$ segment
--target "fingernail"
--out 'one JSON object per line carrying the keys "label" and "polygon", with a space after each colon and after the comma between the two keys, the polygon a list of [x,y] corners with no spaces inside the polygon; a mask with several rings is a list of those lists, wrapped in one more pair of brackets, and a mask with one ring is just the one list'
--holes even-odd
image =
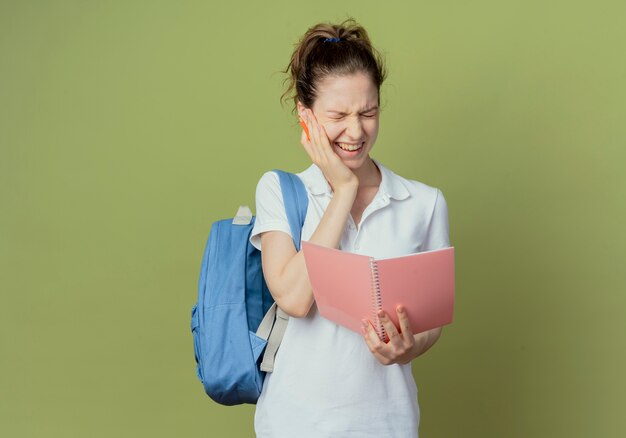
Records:
{"label": "fingernail", "polygon": [[405,309],[401,304],[397,309],[399,313],[404,313],[405,311]]}
{"label": "fingernail", "polygon": [[377,314],[379,316],[377,317],[384,318],[385,316],[385,312],[383,310],[379,310]]}
{"label": "fingernail", "polygon": [[362,323],[362,327],[364,331],[368,326],[368,324],[367,320],[363,319],[361,321]]}

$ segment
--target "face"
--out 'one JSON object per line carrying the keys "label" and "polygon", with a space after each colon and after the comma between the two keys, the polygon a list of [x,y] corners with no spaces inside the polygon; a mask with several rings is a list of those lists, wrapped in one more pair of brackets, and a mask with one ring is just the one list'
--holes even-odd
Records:
{"label": "face", "polygon": [[[347,76],[333,77],[328,77],[318,85],[318,95],[312,110],[320,124],[325,128],[329,141],[338,155],[347,166],[352,169],[357,169],[369,160],[369,152],[373,147],[378,134],[379,122],[378,91],[369,77],[363,74],[356,74]],[[362,144],[359,150],[347,152],[346,148],[354,147]],[[298,108],[299,114],[303,109],[302,104],[298,101]],[[340,147],[340,142],[344,148]]]}

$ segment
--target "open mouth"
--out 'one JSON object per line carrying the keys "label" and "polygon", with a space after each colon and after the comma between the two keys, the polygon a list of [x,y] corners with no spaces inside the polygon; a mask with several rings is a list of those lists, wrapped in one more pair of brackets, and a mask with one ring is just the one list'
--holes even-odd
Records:
{"label": "open mouth", "polygon": [[357,145],[355,145],[344,143],[335,142],[334,144],[343,151],[351,154],[355,154],[359,152],[363,147],[364,146],[364,142],[361,143]]}

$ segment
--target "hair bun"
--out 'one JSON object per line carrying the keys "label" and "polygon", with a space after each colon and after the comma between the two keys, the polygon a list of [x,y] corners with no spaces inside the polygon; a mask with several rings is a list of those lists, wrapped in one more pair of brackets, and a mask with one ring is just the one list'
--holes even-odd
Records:
{"label": "hair bun", "polygon": [[[380,88],[386,76],[386,70],[382,56],[372,45],[367,31],[351,17],[340,23],[319,23],[309,28],[296,44],[289,63],[283,72],[288,74],[284,81],[288,85],[287,90],[281,95],[281,104],[284,99],[292,98],[294,103],[293,112],[297,111],[297,104],[299,102],[311,109],[317,97],[317,85],[328,75],[347,75],[357,73],[363,73],[371,79],[379,94],[380,104]],[[340,45],[332,46],[326,43],[340,43]]]}

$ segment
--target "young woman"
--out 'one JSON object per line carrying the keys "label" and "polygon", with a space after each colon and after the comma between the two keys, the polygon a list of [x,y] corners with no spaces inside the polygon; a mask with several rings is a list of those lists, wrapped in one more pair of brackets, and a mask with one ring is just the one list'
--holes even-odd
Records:
{"label": "young woman", "polygon": [[[297,45],[285,73],[289,72],[289,85],[299,117],[307,126],[309,135],[303,130],[300,142],[313,164],[298,174],[307,188],[309,204],[301,238],[320,245],[378,257],[391,257],[450,246],[446,200],[439,189],[399,176],[369,156],[377,137],[380,111],[380,88],[386,76],[380,55],[371,45],[367,32],[351,18],[340,24],[319,24],[309,29]],[[416,388],[411,369],[411,361],[428,350],[441,335],[441,327],[414,335],[401,306],[397,311],[401,327],[395,327],[386,314],[381,317],[390,339],[387,343],[380,341],[370,321],[365,320],[362,336],[320,317],[315,305],[302,251],[295,252],[277,175],[267,171],[259,180],[256,191],[256,221],[250,237],[251,244],[262,250],[262,264],[266,282],[278,306],[291,316],[275,361],[274,371],[266,376],[255,414],[255,430],[258,437],[403,437],[417,437],[420,417]]]}

